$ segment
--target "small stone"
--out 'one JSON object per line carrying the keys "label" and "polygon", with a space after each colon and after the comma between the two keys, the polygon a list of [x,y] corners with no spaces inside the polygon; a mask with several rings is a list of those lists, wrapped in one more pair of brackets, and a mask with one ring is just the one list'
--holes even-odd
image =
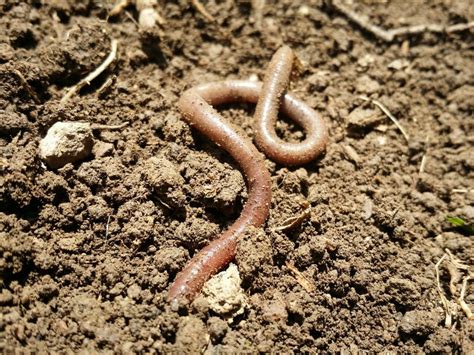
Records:
{"label": "small stone", "polygon": [[371,199],[367,197],[363,204],[362,209],[363,215],[362,215],[365,220],[368,220],[373,214],[373,203]]}
{"label": "small stone", "polygon": [[96,157],[101,157],[110,156],[113,151],[114,145],[111,143],[104,142],[100,141],[96,141],[94,145],[92,151],[93,155]]}
{"label": "small stone", "polygon": [[57,122],[49,129],[46,135],[41,141],[39,147],[39,154],[41,159],[52,169],[58,169],[69,163],[73,163],[84,158],[88,157],[91,153],[94,142],[91,127],[89,123],[73,122]]}
{"label": "small stone", "polygon": [[338,29],[340,30],[337,30],[333,31],[332,36],[335,43],[339,49],[343,52],[345,52],[349,50],[352,44],[351,40],[350,40],[345,31]]}
{"label": "small stone", "polygon": [[69,328],[67,324],[64,320],[60,319],[61,320],[57,320],[52,326],[52,330],[53,328],[54,332],[60,335],[65,335],[69,332]]}
{"label": "small stone", "polygon": [[156,26],[157,19],[157,15],[156,11],[152,8],[145,8],[140,11],[139,15],[139,19],[138,21],[141,28],[146,29],[152,28]]}
{"label": "small stone", "polygon": [[182,206],[186,198],[182,190],[185,180],[180,174],[178,166],[169,160],[162,156],[158,157],[153,157],[144,162],[142,169],[143,176],[146,182],[164,202],[173,207],[178,207]]}
{"label": "small stone", "polygon": [[310,14],[310,8],[308,6],[304,5],[303,5],[298,8],[298,14],[303,15],[301,16],[306,16]]}
{"label": "small stone", "polygon": [[356,108],[349,114],[348,119],[348,124],[358,127],[363,127],[372,126],[378,123],[380,123],[383,117],[379,112],[375,110],[369,109]]}
{"label": "small stone", "polygon": [[73,236],[74,237],[66,237],[58,239],[57,243],[60,249],[67,252],[73,252],[78,249],[78,245],[82,242],[82,240]]}
{"label": "small stone", "polygon": [[453,128],[451,132],[448,137],[452,145],[455,146],[461,145],[465,144],[465,142],[468,136],[468,134],[461,129],[459,128]]}
{"label": "small stone", "polygon": [[405,59],[397,59],[389,63],[387,67],[390,69],[395,70],[397,71],[405,68],[409,66],[410,63]]}
{"label": "small stone", "polygon": [[375,58],[371,55],[370,54],[366,54],[366,55],[360,58],[357,62],[358,66],[359,66],[364,69],[368,68],[369,67],[375,62]]}
{"label": "small stone", "polygon": [[355,89],[356,87],[357,92],[362,93],[369,95],[379,91],[380,87],[380,84],[376,81],[372,79],[369,76],[365,75],[356,80]]}
{"label": "small stone", "polygon": [[349,145],[345,145],[343,144],[342,146],[344,153],[348,159],[354,163],[357,167],[359,165],[361,160],[360,157],[353,147]]}
{"label": "small stone", "polygon": [[219,315],[232,317],[243,313],[246,303],[246,296],[241,286],[241,279],[236,265],[231,263],[226,270],[216,275],[212,278],[204,285],[202,293],[207,297],[209,304],[209,308]]}

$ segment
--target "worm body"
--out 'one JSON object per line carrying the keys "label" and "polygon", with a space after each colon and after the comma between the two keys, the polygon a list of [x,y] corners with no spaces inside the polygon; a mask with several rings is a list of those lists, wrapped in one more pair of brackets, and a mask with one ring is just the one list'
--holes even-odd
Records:
{"label": "worm body", "polygon": [[[186,121],[212,141],[227,151],[238,163],[242,169],[248,185],[248,199],[239,218],[215,240],[195,255],[185,268],[179,273],[169,291],[168,297],[172,304],[172,308],[178,308],[180,302],[191,301],[209,278],[229,263],[234,257],[238,237],[250,226],[258,227],[264,223],[268,217],[271,198],[271,184],[270,175],[259,152],[249,140],[238,135],[212,106],[227,103],[244,102],[257,103],[255,118],[256,142],[267,156],[280,163],[293,165],[306,163],[312,160],[323,151],[327,142],[327,127],[317,113],[304,103],[285,91],[288,84],[293,58],[292,50],[283,46],[273,57],[263,83],[248,81],[229,81],[217,82],[201,85],[186,91],[179,100],[178,106]],[[306,139],[300,143],[287,143],[277,137],[274,126],[279,110],[305,129]]]}
{"label": "worm body", "polygon": [[[210,85],[189,90],[184,93],[178,103],[179,108],[187,121],[202,133],[224,149],[238,162],[244,173],[248,186],[248,199],[239,218],[217,239],[212,242],[195,255],[188,265],[179,273],[169,292],[169,297],[173,308],[178,308],[179,302],[192,299],[210,277],[230,262],[234,258],[237,238],[250,226],[258,226],[264,223],[268,215],[271,197],[271,184],[270,175],[264,164],[264,160],[251,142],[237,134],[231,127],[209,104],[225,103],[222,95],[211,95],[218,93],[212,90],[215,86]],[[228,98],[232,98],[232,93],[227,90]],[[211,89],[206,91],[206,87]]]}
{"label": "worm body", "polygon": [[[256,108],[254,126],[256,144],[272,160],[285,165],[299,165],[307,163],[315,159],[324,149],[327,143],[327,128],[317,113],[304,103],[285,93],[289,84],[294,56],[292,50],[287,46],[282,46],[272,58],[265,75],[261,92]],[[288,143],[279,138],[274,130],[280,107],[287,116],[291,118],[303,128],[306,133],[306,138],[301,143]]]}

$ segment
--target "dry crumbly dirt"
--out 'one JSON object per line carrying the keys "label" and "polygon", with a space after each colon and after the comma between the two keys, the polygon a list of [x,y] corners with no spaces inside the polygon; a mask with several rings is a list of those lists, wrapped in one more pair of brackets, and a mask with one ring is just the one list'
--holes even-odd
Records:
{"label": "dry crumbly dirt", "polygon": [[[106,21],[109,4],[94,0],[20,1],[0,1],[0,142],[1,156],[0,213],[0,349],[4,353],[32,351],[171,352],[321,352],[394,351],[402,353],[468,353],[473,350],[474,326],[458,308],[452,328],[444,326],[444,312],[436,287],[435,265],[448,247],[455,257],[473,267],[474,240],[445,222],[448,214],[474,221],[473,167],[474,52],[472,30],[447,36],[427,33],[389,44],[380,42],[320,1],[267,1],[259,27],[250,1],[202,1],[217,21],[210,23],[186,1],[159,1],[158,9],[167,22],[163,27],[141,32],[126,13]],[[329,124],[330,139],[325,156],[303,167],[289,168],[267,161],[274,185],[270,216],[263,230],[250,230],[240,242],[236,260],[249,301],[245,311],[230,323],[213,313],[202,299],[187,310],[173,313],[166,300],[167,288],[190,257],[236,219],[246,199],[245,181],[232,159],[182,121],[175,103],[183,89],[212,80],[262,78],[265,67],[275,50],[284,43],[292,47],[305,66],[291,89],[320,113]],[[470,0],[365,1],[349,6],[385,28],[424,23],[454,24],[474,20],[474,7]],[[96,149],[90,159],[51,171],[38,159],[38,145],[48,128],[57,121],[83,121],[100,124],[131,123],[121,131],[95,131]],[[110,52],[110,38],[119,39],[118,59],[98,78],[62,106],[58,103],[68,88],[97,67]],[[252,137],[252,105],[229,105],[221,111],[242,133]],[[362,94],[383,102],[410,135],[409,144],[378,108],[358,98]],[[298,227],[283,231],[275,228],[304,210],[305,202],[311,205],[311,215]],[[276,129],[284,139],[299,140],[303,133],[283,118]],[[451,276],[443,263],[440,281],[449,300],[456,300],[447,287]],[[288,265],[293,265],[315,289],[309,293]],[[467,288],[465,301],[473,307],[474,295],[472,282]],[[38,97],[37,102],[19,78],[18,71]],[[133,5],[126,10],[137,19]],[[418,173],[424,156],[424,172]],[[454,282],[458,294],[462,282]]]}

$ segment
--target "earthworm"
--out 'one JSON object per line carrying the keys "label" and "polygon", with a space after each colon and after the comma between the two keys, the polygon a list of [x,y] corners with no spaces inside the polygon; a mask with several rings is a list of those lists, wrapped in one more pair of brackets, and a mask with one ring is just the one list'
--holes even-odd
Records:
{"label": "earthworm", "polygon": [[[272,58],[263,83],[248,81],[227,81],[204,84],[185,91],[178,102],[178,107],[187,122],[219,146],[226,150],[240,165],[248,184],[248,199],[239,218],[217,238],[195,255],[192,259],[177,276],[169,291],[168,298],[171,302],[173,309],[177,309],[181,303],[191,301],[210,277],[229,263],[234,257],[238,238],[251,226],[257,227],[263,224],[268,217],[271,198],[271,180],[263,158],[252,143],[235,132],[229,123],[224,120],[212,106],[228,103],[242,102],[257,103],[255,118],[256,142],[267,156],[280,163],[295,165],[309,162],[323,151],[327,143],[327,129],[324,122],[315,111],[289,93],[285,93],[290,77],[293,58],[292,50],[286,46],[279,49]],[[286,143],[277,137],[274,126],[279,109],[303,128],[307,135],[305,140],[300,143]]]}

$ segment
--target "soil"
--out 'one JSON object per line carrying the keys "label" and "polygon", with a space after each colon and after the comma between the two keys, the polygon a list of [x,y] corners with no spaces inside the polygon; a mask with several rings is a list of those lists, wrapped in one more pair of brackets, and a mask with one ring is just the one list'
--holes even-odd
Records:
{"label": "soil", "polygon": [[[474,119],[473,30],[444,35],[424,33],[385,43],[353,24],[321,0],[267,2],[260,19],[251,1],[202,1],[216,21],[210,22],[187,1],[159,2],[158,9],[166,24],[141,31],[134,20],[139,18],[133,3],[115,18],[106,19],[112,4],[92,0],[0,1],[0,134],[1,158],[0,209],[0,349],[4,354],[19,351],[182,352],[340,352],[473,353],[474,325],[456,303],[467,271],[460,269],[458,278],[447,260],[440,265],[440,285],[453,314],[451,325],[445,326],[445,311],[437,288],[435,266],[448,249],[457,260],[472,268],[474,253],[473,237],[449,224],[447,215],[474,222]],[[247,196],[243,174],[229,156],[183,122],[175,104],[181,92],[194,85],[215,80],[261,78],[272,55],[282,43],[292,47],[303,64],[300,76],[293,81],[291,90],[319,112],[329,124],[330,140],[324,157],[302,167],[286,167],[267,161],[273,179],[271,214],[265,226],[248,232],[239,243],[236,261],[248,301],[243,313],[229,321],[213,312],[201,297],[188,309],[172,311],[165,297],[172,280],[193,254],[237,219]],[[383,28],[430,23],[447,25],[474,21],[472,0],[421,0],[405,2],[365,0],[348,6]],[[94,130],[94,155],[56,170],[46,167],[38,156],[38,145],[48,128],[60,120],[113,125],[130,122],[123,130]],[[111,37],[119,40],[117,59],[99,77],[63,105],[59,102],[69,88],[100,65],[109,54]],[[219,111],[243,133],[252,139],[252,105],[228,105]],[[361,94],[382,102],[410,135],[408,143],[394,124],[373,103],[360,100]],[[283,117],[276,128],[283,139],[298,141],[304,134]],[[307,213],[299,225],[283,228],[289,217]],[[473,308],[474,285],[468,282],[464,301]]]}

